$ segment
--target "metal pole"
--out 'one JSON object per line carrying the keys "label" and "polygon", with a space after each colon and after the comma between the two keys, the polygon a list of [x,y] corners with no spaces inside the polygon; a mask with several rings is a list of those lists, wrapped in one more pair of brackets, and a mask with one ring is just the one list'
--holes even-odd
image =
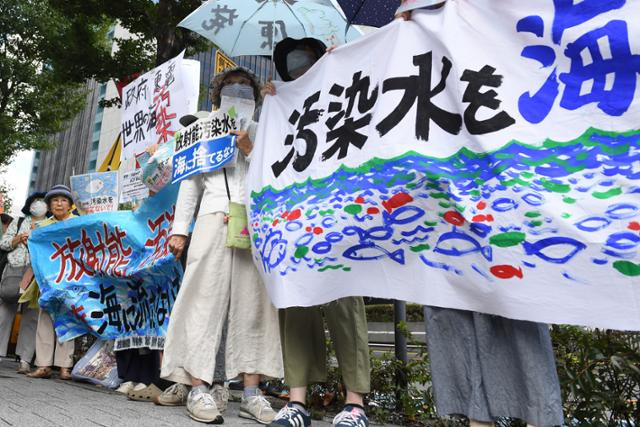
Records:
{"label": "metal pole", "polygon": [[400,398],[403,390],[406,390],[407,386],[407,379],[404,370],[404,368],[408,362],[407,347],[407,338],[404,331],[400,327],[400,323],[404,323],[406,327],[407,316],[406,315],[406,302],[402,301],[394,301],[394,325],[395,329],[394,333],[395,341],[395,353],[396,359],[402,363],[396,373],[396,405],[399,410],[401,405]]}

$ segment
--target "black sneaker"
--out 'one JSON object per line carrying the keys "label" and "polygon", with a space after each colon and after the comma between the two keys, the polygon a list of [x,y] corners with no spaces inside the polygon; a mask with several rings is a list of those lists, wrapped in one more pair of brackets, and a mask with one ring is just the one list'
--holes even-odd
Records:
{"label": "black sneaker", "polygon": [[352,405],[346,405],[342,411],[336,415],[333,421],[333,426],[344,427],[369,427],[369,421],[362,408]]}
{"label": "black sneaker", "polygon": [[298,427],[311,427],[311,417],[303,412],[299,407],[292,403],[289,403],[280,410],[273,421],[268,425],[271,426]]}

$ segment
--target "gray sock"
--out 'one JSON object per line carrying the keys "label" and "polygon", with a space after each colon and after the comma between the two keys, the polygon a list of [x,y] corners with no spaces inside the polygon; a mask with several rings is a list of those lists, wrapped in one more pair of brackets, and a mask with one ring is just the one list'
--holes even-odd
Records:
{"label": "gray sock", "polygon": [[244,387],[243,396],[246,397],[250,397],[260,395],[261,393],[258,387],[259,386],[246,386]]}

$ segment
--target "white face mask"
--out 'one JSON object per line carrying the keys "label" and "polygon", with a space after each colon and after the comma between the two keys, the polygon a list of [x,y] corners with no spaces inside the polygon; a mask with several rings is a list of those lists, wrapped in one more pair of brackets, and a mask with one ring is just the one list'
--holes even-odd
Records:
{"label": "white face mask", "polygon": [[30,206],[30,214],[35,217],[39,218],[45,216],[48,209],[47,204],[42,200],[35,200]]}

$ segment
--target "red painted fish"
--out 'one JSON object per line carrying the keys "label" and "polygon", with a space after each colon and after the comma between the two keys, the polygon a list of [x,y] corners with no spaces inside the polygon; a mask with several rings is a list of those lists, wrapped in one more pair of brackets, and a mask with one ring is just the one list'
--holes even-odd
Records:
{"label": "red painted fish", "polygon": [[511,265],[497,265],[490,268],[490,272],[496,277],[502,279],[510,279],[516,277],[523,279],[523,272],[521,267],[517,268]]}
{"label": "red painted fish", "polygon": [[390,199],[382,202],[382,204],[389,214],[393,209],[395,209],[413,201],[414,200],[412,196],[403,192],[401,192],[396,194]]}

